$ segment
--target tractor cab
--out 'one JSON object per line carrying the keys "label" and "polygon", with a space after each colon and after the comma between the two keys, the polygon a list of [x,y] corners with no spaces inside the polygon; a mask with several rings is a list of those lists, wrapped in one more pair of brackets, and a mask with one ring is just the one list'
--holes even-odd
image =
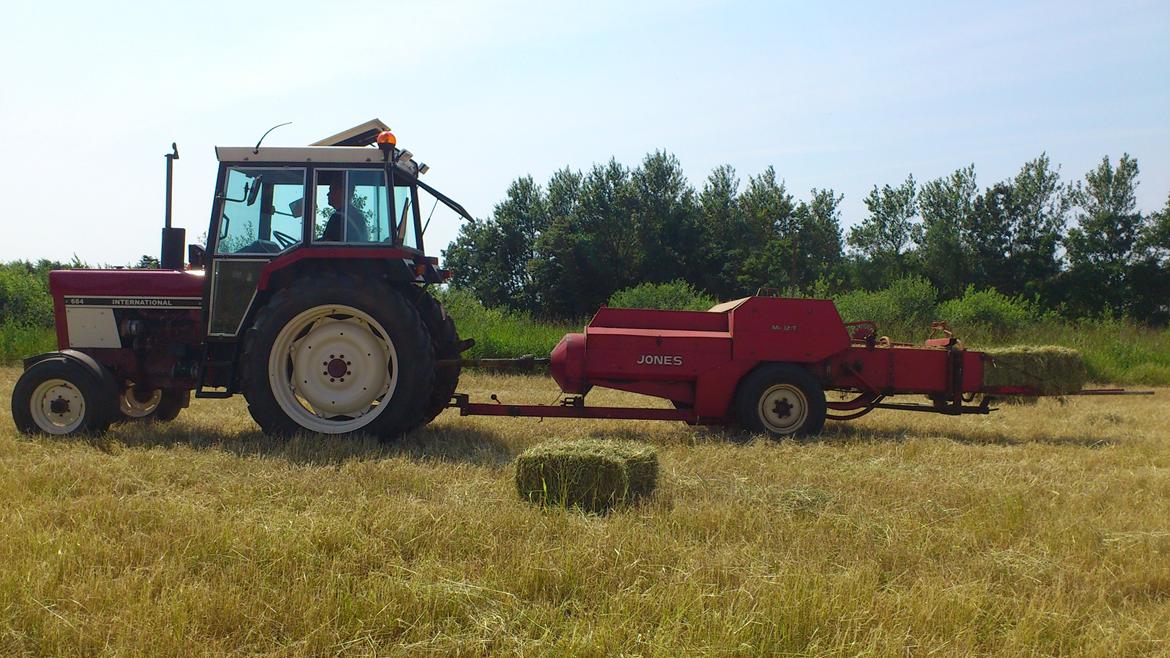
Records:
{"label": "tractor cab", "polygon": [[[419,201],[420,176],[428,167],[414,162],[411,152],[398,149],[385,125],[376,119],[305,147],[216,147],[220,167],[207,246],[213,260],[218,257],[272,255],[307,247],[395,247],[423,254],[423,227]],[[467,211],[423,183],[423,191],[465,217]],[[380,135],[389,142],[371,148]]]}
{"label": "tractor cab", "polygon": [[429,167],[415,161],[412,153],[397,147],[396,140],[385,124],[375,119],[304,147],[216,147],[219,168],[205,252],[191,252],[192,266],[203,267],[207,272],[203,319],[206,353],[196,395],[203,395],[203,387],[233,389],[240,375],[230,364],[238,361],[246,329],[275,292],[300,280],[318,278],[326,274],[348,273],[360,280],[378,280],[397,286],[422,286],[443,282],[449,274],[437,268],[438,259],[425,256],[420,195],[434,197],[427,205],[441,203],[465,218],[470,215],[458,204],[418,179]]}
{"label": "tractor cab", "polygon": [[420,210],[420,193],[468,218],[467,212],[458,204],[418,179],[429,167],[416,162],[410,152],[397,147],[396,140],[384,123],[375,119],[304,147],[215,147],[219,166],[206,250],[191,249],[191,265],[207,270],[205,329],[208,340],[236,342],[250,315],[271,287],[320,269],[361,268],[395,281],[422,284],[441,283],[447,274],[437,268],[437,259],[425,256],[423,238],[425,228]]}

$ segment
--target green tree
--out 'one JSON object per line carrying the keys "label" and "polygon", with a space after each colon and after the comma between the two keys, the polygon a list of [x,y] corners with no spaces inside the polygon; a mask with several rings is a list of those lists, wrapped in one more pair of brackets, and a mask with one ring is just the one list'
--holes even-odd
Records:
{"label": "green tree", "polygon": [[1052,168],[1047,155],[1042,153],[1039,157],[1026,163],[1011,181],[1013,216],[1011,231],[1010,268],[1011,282],[1004,282],[997,286],[1004,294],[1049,297],[1055,280],[1061,269],[1061,262],[1058,253],[1071,204],[1071,188],[1061,183],[1058,169]]}
{"label": "green tree", "polygon": [[1163,325],[1170,319],[1170,196],[1163,209],[1148,216],[1140,228],[1136,249],[1137,255],[1134,263],[1128,273],[1131,303],[1128,309],[1132,316]]}
{"label": "green tree", "polygon": [[1106,156],[1097,167],[1086,174],[1084,182],[1074,189],[1073,198],[1077,208],[1077,226],[1069,230],[1066,242],[1070,266],[1066,280],[1065,294],[1071,308],[1082,314],[1125,313],[1132,301],[1128,269],[1136,262],[1138,255],[1135,251],[1143,222],[1142,216],[1136,209],[1136,190],[1139,171],[1137,161],[1124,153],[1115,168]]}
{"label": "green tree", "polygon": [[529,310],[541,315],[559,315],[567,312],[568,302],[559,296],[562,289],[576,268],[574,229],[580,199],[583,176],[578,172],[565,168],[554,173],[547,184],[546,205],[549,222],[534,243],[535,255],[528,267],[532,285],[535,289],[534,296],[535,302]]}
{"label": "green tree", "polygon": [[159,259],[150,255],[142,255],[137,263],[131,267],[134,269],[160,269],[161,265]]}
{"label": "green tree", "polygon": [[1140,239],[1140,247],[1144,254],[1165,265],[1170,265],[1170,196],[1169,194],[1166,203],[1162,210],[1152,214],[1143,228]]}
{"label": "green tree", "polygon": [[733,167],[729,165],[723,165],[711,171],[698,198],[698,209],[700,234],[702,238],[699,249],[703,263],[697,277],[699,286],[721,299],[733,298],[739,290],[737,278],[744,257],[745,247],[751,244],[751,229],[740,206],[738,193],[740,182]]}
{"label": "green tree", "polygon": [[995,184],[976,197],[962,226],[963,240],[969,267],[969,282],[979,289],[992,288],[1008,296],[1050,297],[1056,276],[1060,270],[1058,250],[1069,207],[1068,188],[1060,183],[1059,173],[1050,166],[1047,156],[1043,155],[1025,164],[1013,179]]}
{"label": "green tree", "polygon": [[502,306],[517,309],[531,309],[536,301],[536,287],[532,285],[531,266],[536,257],[536,241],[548,224],[547,204],[542,190],[530,176],[518,179],[511,184],[503,201],[497,204],[490,220],[462,225],[458,238],[444,253],[445,260],[454,271],[453,284],[472,290],[481,301],[490,306]]}
{"label": "green tree", "polygon": [[812,188],[809,201],[801,201],[794,212],[796,227],[796,240],[792,246],[795,264],[790,275],[791,284],[801,290],[808,290],[818,281],[836,279],[840,271],[843,256],[840,220],[840,204],[843,198],[831,189]]}
{"label": "green tree", "polygon": [[859,283],[869,288],[900,278],[913,270],[913,248],[921,233],[921,224],[917,222],[917,185],[911,174],[900,186],[894,188],[887,184],[880,189],[875,186],[863,201],[870,213],[861,223],[850,230],[848,243],[860,256],[865,277]]}
{"label": "green tree", "polygon": [[739,207],[744,216],[746,242],[737,282],[739,290],[751,293],[761,286],[783,288],[793,284],[791,277],[799,237],[793,196],[787,191],[783,181],[778,181],[774,168],[768,167],[764,172],[749,179],[748,185],[739,198]]}
{"label": "green tree", "polygon": [[1013,231],[1020,215],[1014,186],[1007,182],[999,182],[988,188],[973,200],[971,213],[964,218],[962,226],[962,240],[968,247],[969,283],[977,289],[993,288],[1005,294],[1011,294],[1019,286],[1011,265],[1014,242]]}
{"label": "green tree", "polygon": [[630,237],[635,234],[630,219],[636,205],[629,171],[612,159],[605,165],[596,165],[581,178],[576,199],[566,214],[556,214],[537,241],[539,260],[534,266],[534,277],[538,284],[542,310],[546,314],[558,317],[580,317],[591,312],[604,303],[613,292],[637,284],[634,267],[641,259],[639,241]]}
{"label": "green tree", "polygon": [[639,281],[662,282],[693,278],[695,268],[701,265],[700,260],[695,257],[698,250],[700,231],[694,191],[688,182],[679,162],[674,156],[660,150],[646,156],[641,165],[630,173],[631,212],[628,218],[631,231],[639,247],[634,255],[633,268]]}
{"label": "green tree", "polygon": [[922,186],[918,196],[918,207],[922,220],[922,236],[918,251],[924,271],[944,298],[956,297],[962,294],[969,282],[970,258],[970,246],[964,239],[962,228],[965,223],[969,223],[978,189],[973,165],[956,170],[951,175],[927,182]]}

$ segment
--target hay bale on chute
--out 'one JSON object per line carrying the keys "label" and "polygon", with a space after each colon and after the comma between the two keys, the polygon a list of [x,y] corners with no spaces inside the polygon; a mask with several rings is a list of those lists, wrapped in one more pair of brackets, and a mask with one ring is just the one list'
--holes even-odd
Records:
{"label": "hay bale on chute", "polygon": [[604,513],[616,506],[629,503],[650,493],[656,485],[658,470],[657,455],[653,447],[638,442],[591,439],[555,440],[534,446],[520,455],[516,461],[516,486],[521,497],[534,503],[549,506],[576,507],[593,513]]}
{"label": "hay bale on chute", "polygon": [[1087,371],[1081,354],[1077,350],[1056,346],[1015,346],[984,350],[991,360],[984,365],[984,387],[1011,386],[1024,386],[1032,388],[1042,395],[1063,395],[1077,392],[1082,389],[1087,380]]}

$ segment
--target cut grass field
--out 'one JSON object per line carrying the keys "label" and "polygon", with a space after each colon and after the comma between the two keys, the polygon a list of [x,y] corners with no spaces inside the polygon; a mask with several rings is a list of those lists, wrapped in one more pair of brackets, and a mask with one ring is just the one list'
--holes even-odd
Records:
{"label": "cut grass field", "polygon": [[[1165,388],[1152,397],[1079,398],[1004,409],[990,416],[957,418],[879,411],[851,424],[830,424],[821,439],[805,444],[759,440],[674,423],[461,418],[451,411],[395,445],[311,437],[282,442],[260,436],[240,400],[198,401],[171,425],[123,425],[93,439],[26,438],[15,434],[6,401],[19,370],[3,368],[0,379],[0,655],[281,655],[879,655],[1164,655],[1170,652],[1170,435]],[[656,446],[661,469],[655,494],[631,508],[602,517],[529,505],[517,497],[510,460],[546,437],[634,438]],[[469,373],[460,388],[481,400],[494,391],[506,402],[553,402],[558,393],[547,379]],[[639,404],[638,396],[596,390],[590,403]]]}

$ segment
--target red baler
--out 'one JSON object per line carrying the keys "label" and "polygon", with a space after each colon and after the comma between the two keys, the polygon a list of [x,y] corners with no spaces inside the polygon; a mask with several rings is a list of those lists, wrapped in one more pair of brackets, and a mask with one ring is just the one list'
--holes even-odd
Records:
{"label": "red baler", "polygon": [[[988,413],[994,395],[1037,395],[1027,387],[985,387],[984,382],[985,353],[967,350],[940,325],[934,327],[947,335],[920,345],[898,344],[878,336],[874,322],[844,323],[832,301],[754,296],[720,304],[707,311],[671,311],[601,308],[581,333],[567,334],[549,357],[549,372],[566,396],[560,405],[518,405],[471,402],[465,394],[454,397],[463,415],[485,415],[676,420],[699,424],[733,424],[778,436],[814,434],[820,430],[825,419],[848,420],[880,408],[953,414]],[[594,386],[628,391],[670,400],[674,409],[585,406],[584,397]],[[921,393],[930,399],[925,404],[885,404],[884,396]],[[825,401],[825,390],[851,393],[851,400]]]}

